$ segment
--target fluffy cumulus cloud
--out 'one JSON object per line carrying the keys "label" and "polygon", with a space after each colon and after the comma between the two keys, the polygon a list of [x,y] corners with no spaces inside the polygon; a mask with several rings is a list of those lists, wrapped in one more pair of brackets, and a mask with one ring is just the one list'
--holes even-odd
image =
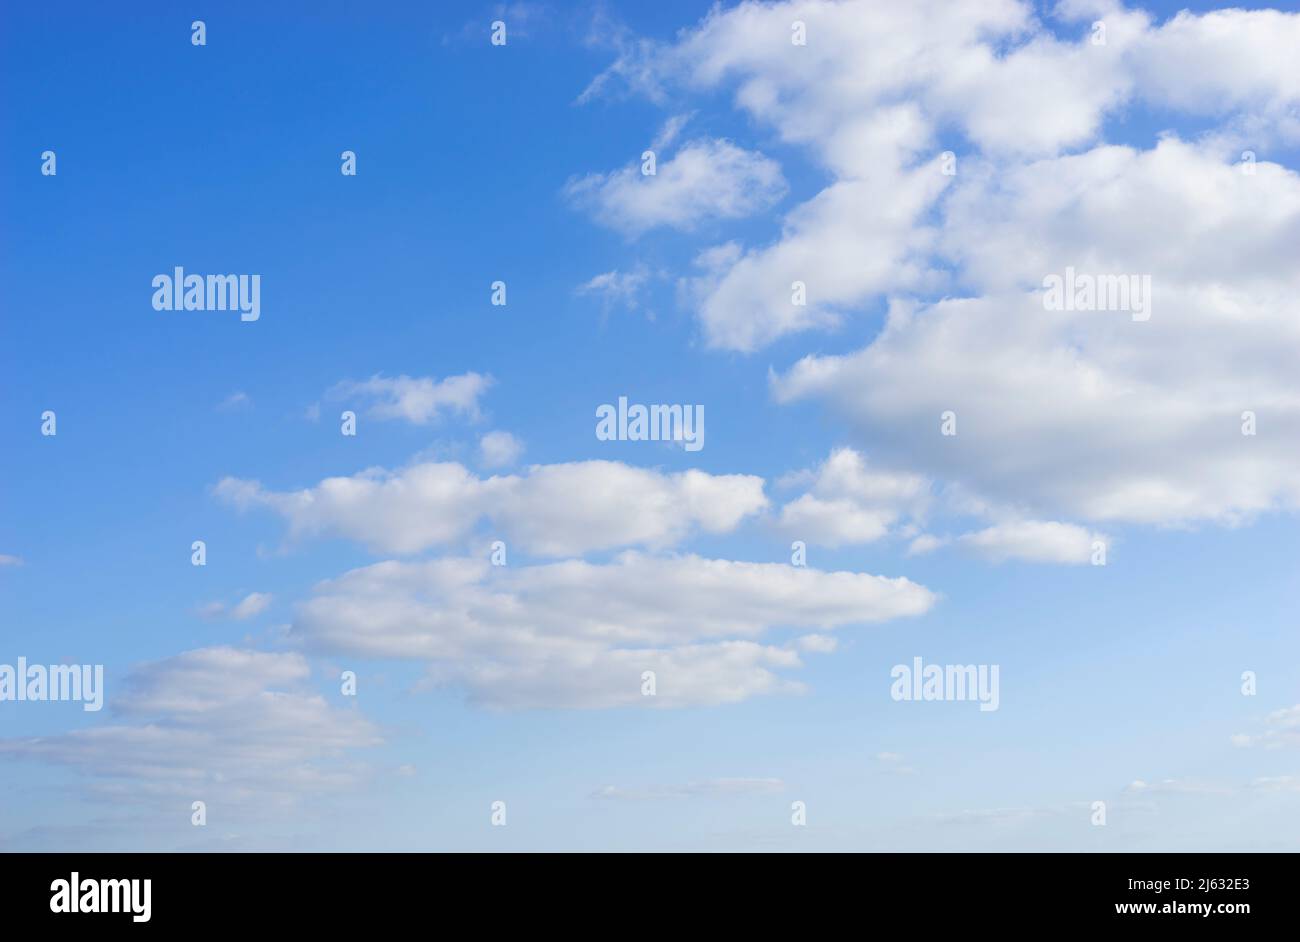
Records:
{"label": "fluffy cumulus cloud", "polygon": [[514,465],[524,450],[524,444],[515,436],[509,432],[497,430],[485,434],[479,441],[480,463],[487,468],[499,468]]}
{"label": "fluffy cumulus cloud", "polygon": [[[773,388],[781,401],[810,398],[828,403],[889,452],[905,453],[926,470],[1000,501],[1021,503],[1034,512],[1107,520],[1167,523],[1201,519],[1234,521],[1256,512],[1300,505],[1300,394],[1293,365],[1300,348],[1300,276],[1284,248],[1300,240],[1300,176],[1278,165],[1262,164],[1250,175],[1198,147],[1170,138],[1147,151],[1109,146],[994,173],[978,168],[951,203],[946,241],[986,294],[927,305],[896,302],[884,329],[868,347],[847,355],[807,357],[776,377]],[[1133,275],[1150,284],[1145,321],[1127,311],[1047,310],[1042,280],[1069,269],[1081,274]],[[957,435],[940,436],[940,415],[955,412]]]}
{"label": "fluffy cumulus cloud", "polygon": [[[834,325],[852,308],[883,292],[933,289],[939,277],[931,262],[932,229],[923,222],[950,180],[932,165],[939,123],[968,118],[967,134],[997,146],[1045,146],[1087,135],[1095,125],[1097,108],[1085,103],[1103,83],[1110,61],[1097,61],[1066,109],[1052,90],[1020,81],[1025,70],[994,54],[994,44],[1019,41],[1032,26],[1028,7],[996,0],[991,3],[748,3],[714,11],[672,45],[629,45],[610,73],[656,89],[665,82],[703,91],[732,85],[737,106],[785,141],[806,147],[833,177],[827,187],[785,216],[782,238],[771,244],[702,253],[702,274],[690,283],[707,342],[718,347],[752,351],[789,332]],[[791,26],[797,21],[806,25],[807,45],[791,43]],[[1007,107],[1000,94],[1015,89],[1021,109]],[[791,285],[804,284],[807,303],[794,303]],[[1018,51],[1050,57],[1052,43],[1044,37],[1041,49]],[[997,115],[1016,114],[1014,126],[996,126]],[[973,123],[987,114],[987,131]],[[1096,60],[1114,58],[1107,47]],[[977,90],[993,79],[999,87]]]}
{"label": "fluffy cumulus cloud", "polygon": [[1161,105],[1195,114],[1215,116],[1234,114],[1252,125],[1261,120],[1275,124],[1275,130],[1291,135],[1297,131],[1295,104],[1300,101],[1300,68],[1293,53],[1300,43],[1300,16],[1275,10],[1228,9],[1197,15],[1183,11],[1157,29],[1140,31],[1125,61],[1142,96]]}
{"label": "fluffy cumulus cloud", "polygon": [[1052,562],[1066,564],[1084,564],[1093,560],[1099,549],[1105,550],[1106,540],[1102,535],[1076,525],[1052,521],[1013,521],[998,524],[961,536],[957,541],[964,547],[995,561],[1014,559],[1039,562]]}
{"label": "fluffy cumulus cloud", "polygon": [[[736,106],[789,142],[807,145],[823,163],[843,177],[870,169],[858,132],[884,108],[903,100],[916,105],[915,141],[950,124],[981,151],[1011,156],[1042,156],[1095,141],[1109,112],[1140,102],[1227,119],[1255,114],[1287,115],[1300,98],[1300,73],[1291,54],[1300,38],[1300,18],[1275,11],[1228,10],[1196,15],[1185,12],[1158,26],[1147,13],[1107,0],[1070,0],[1054,5],[1049,22],[1039,18],[1033,4],[1014,0],[888,2],[884,0],[794,0],[782,3],[747,2],[715,9],[671,43],[621,41],[618,60],[592,84],[593,95],[621,83],[661,101],[668,89],[690,92],[732,88]],[[792,43],[792,25],[805,25],[806,44]]]}
{"label": "fluffy cumulus cloud", "polygon": [[644,173],[640,162],[607,174],[592,174],[568,181],[564,194],[577,206],[591,213],[598,222],[632,236],[660,226],[689,230],[704,220],[739,218],[769,207],[783,196],[787,187],[778,165],[766,156],[740,148],[726,140],[695,140],[684,145],[669,158],[656,164],[654,174]]}
{"label": "fluffy cumulus cloud", "polygon": [[[654,552],[628,551],[603,564],[573,558],[548,564],[499,566],[484,556],[380,562],[326,582],[297,607],[290,637],[311,652],[378,659],[403,658],[426,662],[428,683],[464,688],[472,702],[495,708],[710,705],[803,688],[789,673],[802,666],[800,653],[832,653],[835,629],[922,614],[936,602],[931,591],[904,578],[668,554],[666,548],[698,532],[725,534],[768,508],[761,477],[697,472],[666,473],[603,461],[533,466],[526,474],[479,477],[455,463],[421,463],[392,473],[379,468],[296,492],[271,492],[255,482],[226,478],[216,492],[237,507],[267,507],[287,519],[291,536],[332,535],[361,542],[376,552],[412,553],[462,542],[486,519],[508,547],[541,556],[575,556],[622,546],[646,546]],[[856,453],[844,450],[817,469],[797,476],[819,500],[851,500],[882,512],[921,499],[924,483],[917,477],[870,470]],[[654,696],[645,694],[647,671],[654,675]]]}
{"label": "fluffy cumulus cloud", "polygon": [[916,515],[923,512],[928,498],[929,483],[920,475],[871,469],[862,454],[850,448],[838,448],[818,469],[787,476],[783,484],[807,483],[808,491],[782,506],[779,517],[780,526],[792,537],[829,546],[872,542],[884,536],[905,515]]}
{"label": "fluffy cumulus cloud", "polygon": [[[1264,510],[1300,507],[1300,397],[1292,368],[1300,348],[1299,273],[1292,258],[1300,233],[1300,176],[1267,158],[1269,144],[1300,142],[1300,14],[1237,10],[1177,15],[1164,22],[1106,0],[1068,0],[1040,17],[1032,5],[1011,0],[977,3],[798,0],[719,7],[669,43],[622,41],[619,60],[592,86],[595,95],[623,82],[660,100],[726,89],[758,128],[800,148],[828,174],[825,188],[785,213],[780,236],[770,243],[705,245],[685,282],[707,344],[752,352],[790,333],[832,327],[882,306],[889,314],[879,335],[857,353],[811,356],[781,371],[772,385],[779,400],[817,399],[849,418],[876,459],[908,467],[1039,523],[966,535],[967,548],[1022,545],[1037,555],[1073,555],[1082,535],[1049,521],[1236,522]],[[1071,270],[1089,277],[1128,275],[1150,280],[1149,319],[1133,320],[1128,311],[1044,310],[1043,279]],[[1105,143],[1108,118],[1139,109],[1183,111],[1208,128],[1195,142],[1167,136],[1136,148]],[[844,535],[873,532],[873,520],[862,516],[843,524]],[[958,435],[939,436],[940,415],[957,413]],[[806,26],[806,46],[790,42],[795,21]],[[810,498],[807,518],[831,518]],[[1246,144],[1261,151],[1252,164],[1241,161]],[[1258,435],[1240,434],[1247,421],[1258,422]]]}
{"label": "fluffy cumulus cloud", "polygon": [[[494,566],[481,559],[446,558],[422,562],[389,561],[354,570],[321,585],[299,608],[290,635],[313,651],[377,658],[411,658],[429,662],[431,681],[465,687],[474,702],[498,708],[648,706],[666,707],[734,702],[756,695],[801,689],[783,673],[802,665],[796,648],[828,651],[833,644],[773,643],[762,638],[781,629],[808,628],[822,631],[922,614],[934,604],[934,594],[910,580],[847,572],[825,572],[787,565],[626,552],[605,565],[576,560],[531,566]],[[655,674],[654,696],[643,693],[647,670]]]}
{"label": "fluffy cumulus cloud", "polygon": [[421,462],[395,472],[373,468],[349,477],[328,478],[313,487],[297,491],[273,492],[252,481],[226,477],[216,487],[217,496],[240,508],[266,507],[287,519],[291,537],[334,536],[360,541],[376,552],[412,553],[465,540],[482,520],[490,521],[501,538],[525,551],[548,556],[563,556],[633,545],[666,547],[696,532],[726,533],[767,506],[762,478],[746,475],[712,475],[695,469],[668,474],[604,460],[532,466],[526,474],[481,478],[456,462]]}
{"label": "fluffy cumulus cloud", "polygon": [[748,247],[733,242],[707,248],[697,256],[697,272],[685,280],[686,292],[693,300],[709,346],[751,352],[791,332],[836,326],[854,308],[877,293],[905,290],[932,291],[943,279],[930,260],[936,231],[921,220],[950,179],[931,166],[903,167],[917,155],[917,112],[913,105],[897,105],[870,114],[854,127],[854,143],[865,150],[863,173],[843,176],[784,217],[782,238],[775,243]]}
{"label": "fluffy cumulus cloud", "polygon": [[[907,556],[923,555],[946,546],[955,546],[993,562],[1012,560],[1067,564],[1093,563],[1099,544],[1105,550],[1108,537],[1073,523],[1018,518],[999,505],[964,498],[959,494],[932,494],[932,481],[916,473],[884,470],[872,467],[861,453],[849,447],[836,448],[820,467],[785,476],[780,483],[786,486],[806,486],[806,492],[781,507],[776,523],[792,538],[831,547],[870,543],[888,536],[908,538]],[[920,532],[931,512],[941,510],[954,519],[996,518],[994,523],[955,537]]]}
{"label": "fluffy cumulus cloud", "polygon": [[305,658],[295,653],[268,653],[225,647],[201,648],[138,667],[125,681],[123,692],[109,699],[116,723],[54,735],[0,740],[0,757],[48,762],[74,769],[90,778],[89,792],[102,797],[184,809],[200,799],[225,813],[236,807],[251,813],[294,804],[306,796],[350,788],[365,776],[351,752],[379,744],[379,732],[356,712],[334,707],[308,686],[309,671]]}

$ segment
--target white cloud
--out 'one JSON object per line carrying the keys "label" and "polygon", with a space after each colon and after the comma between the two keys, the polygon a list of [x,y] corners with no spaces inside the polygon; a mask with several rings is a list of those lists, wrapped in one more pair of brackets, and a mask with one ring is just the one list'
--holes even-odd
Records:
{"label": "white cloud", "polygon": [[[736,702],[755,695],[801,689],[776,672],[801,666],[795,651],[759,643],[762,636],[779,628],[801,627],[822,631],[925,613],[936,600],[930,591],[906,579],[687,556],[657,557],[628,551],[606,565],[573,560],[537,566],[493,566],[483,559],[444,559],[415,563],[389,561],[354,570],[319,586],[314,596],[300,606],[290,635],[314,650],[353,656],[413,658],[428,661],[433,681],[465,687],[474,702],[500,708],[645,706],[660,707]],[[642,695],[643,671],[656,672],[657,695]]]}
{"label": "white cloud", "polygon": [[957,540],[958,544],[994,561],[1016,559],[1034,562],[1045,562],[1069,564],[1087,564],[1093,559],[1093,542],[1107,543],[1105,537],[1080,526],[1052,521],[1018,520],[999,523],[978,531],[962,535]]}
{"label": "white cloud", "polygon": [[782,507],[780,523],[789,534],[798,537],[807,537],[809,541],[832,547],[848,544],[869,543],[885,535],[895,514],[890,509],[872,510],[863,509],[848,500],[825,500],[809,495],[805,495]]}
{"label": "white cloud", "polygon": [[255,813],[268,807],[293,804],[304,795],[333,791],[357,784],[363,771],[344,758],[349,750],[376,745],[380,740],[373,726],[354,712],[334,708],[306,686],[310,670],[301,655],[213,647],[198,649],[136,668],[125,681],[124,692],[110,697],[110,706],[121,722],[54,735],[0,740],[0,757],[48,762],[73,768],[91,777],[90,792],[101,797],[188,809],[192,800],[202,800],[226,813],[237,808]]}
{"label": "white cloud", "polygon": [[561,556],[631,545],[667,547],[695,532],[726,533],[767,506],[761,478],[743,475],[711,475],[695,469],[668,474],[604,460],[532,466],[526,474],[479,478],[459,464],[430,462],[411,465],[395,473],[377,467],[349,477],[327,478],[314,487],[292,492],[270,492],[256,482],[226,477],[215,487],[218,496],[239,508],[268,507],[288,520],[291,537],[337,536],[355,540],[378,552],[410,553],[463,541],[485,519],[509,545],[540,555]]}
{"label": "white cloud", "polygon": [[1237,734],[1232,737],[1233,744],[1240,747],[1249,747],[1259,745],[1269,749],[1300,746],[1300,705],[1275,710],[1264,718],[1265,731],[1255,734]]}
{"label": "white cloud", "polygon": [[524,450],[524,444],[511,433],[504,431],[491,431],[480,438],[480,462],[483,467],[491,469],[511,466],[516,462]]}
{"label": "white cloud", "polygon": [[[876,293],[906,289],[927,290],[942,283],[928,258],[936,233],[919,220],[950,180],[929,165],[904,170],[900,163],[919,146],[907,140],[916,135],[914,108],[899,105],[875,114],[855,130],[865,150],[881,155],[870,160],[877,168],[869,175],[838,180],[785,216],[781,240],[765,247],[745,249],[733,243],[702,252],[696,261],[701,273],[685,282],[688,296],[694,300],[708,346],[751,352],[791,332],[839,325],[845,313]],[[800,300],[796,283],[803,285]]]}
{"label": "white cloud", "polygon": [[0,566],[20,566],[24,564],[24,560],[19,556],[7,554],[0,554]]}
{"label": "white cloud", "polygon": [[685,126],[693,116],[693,113],[686,113],[672,116],[666,120],[654,139],[651,146],[656,152],[670,146],[678,137]]}
{"label": "white cloud", "polygon": [[[856,441],[871,444],[873,460],[913,468],[937,484],[1055,529],[1053,545],[1028,549],[1031,554],[1075,558],[1084,523],[1113,521],[1170,524],[1208,520],[1234,524],[1261,512],[1300,508],[1300,396],[1294,385],[1294,351],[1300,342],[1300,274],[1292,256],[1300,235],[1300,176],[1262,159],[1248,175],[1227,143],[1253,131],[1266,140],[1299,126],[1300,72],[1294,55],[1300,15],[1269,11],[1180,14],[1162,25],[1114,3],[1070,2],[1057,8],[1069,39],[1057,39],[1026,4],[799,2],[718,7],[670,44],[623,44],[611,77],[688,93],[734,87],[736,106],[823,165],[831,178],[822,191],[785,215],[780,237],[766,246],[725,243],[699,253],[700,274],[685,281],[708,345],[751,352],[791,332],[832,326],[880,301],[889,301],[889,322],[868,346],[855,354],[808,356],[773,381],[778,400],[822,400],[853,423]],[[1123,312],[1045,311],[1042,280],[1069,267],[1084,273],[1150,276],[1153,317],[1137,323]],[[1098,143],[1106,117],[1142,105],[1183,110],[1221,120],[1199,144],[1166,137],[1148,151]],[[791,521],[841,542],[887,533],[887,516],[815,494],[784,509]],[[1011,537],[1005,525],[957,541],[994,550]],[[939,415],[950,409],[958,414],[959,435],[938,436]],[[956,176],[940,173],[939,152],[961,150]],[[807,23],[808,46],[790,44],[790,22]],[[1239,434],[1247,410],[1257,415],[1259,435]],[[1106,44],[1091,43],[1093,18],[1105,22]],[[807,304],[792,304],[792,282],[806,283]],[[914,542],[914,553],[939,545],[929,536]]]}
{"label": "white cloud", "polygon": [[[1219,117],[1241,112],[1279,113],[1300,99],[1300,74],[1292,54],[1300,38],[1300,16],[1274,11],[1221,10],[1199,15],[1184,12],[1157,26],[1147,13],[1115,3],[1066,2],[1055,5],[1066,39],[1058,39],[1028,3],[1005,0],[963,4],[932,0],[895,5],[866,0],[748,4],[715,8],[693,29],[683,30],[672,44],[634,41],[624,34],[616,45],[618,59],[589,91],[595,95],[620,81],[658,101],[669,84],[690,92],[734,84],[736,106],[777,130],[789,142],[808,144],[838,170],[841,139],[856,118],[898,100],[916,101],[928,126],[954,121],[981,150],[1015,154],[1046,154],[1091,142],[1106,114],[1139,101]],[[807,24],[807,46],[792,45],[790,27],[796,19]],[[1105,22],[1105,44],[1093,43],[1092,21]]]}
{"label": "white cloud", "polygon": [[243,409],[251,408],[253,404],[251,397],[246,393],[242,391],[236,391],[224,399],[217,407],[217,411],[237,411]]}
{"label": "white cloud", "polygon": [[268,593],[253,592],[249,594],[233,607],[230,616],[237,620],[245,620],[261,613],[268,607],[272,600],[272,595]]}
{"label": "white cloud", "polygon": [[648,279],[648,274],[644,268],[629,272],[620,272],[616,270],[600,274],[579,286],[577,290],[579,294],[595,294],[607,299],[620,301],[631,306],[638,292]]}
{"label": "white cloud", "polygon": [[[1076,156],[1020,166],[993,180],[974,175],[967,191],[954,194],[946,236],[970,276],[988,285],[990,295],[923,306],[894,303],[886,328],[863,350],[843,356],[808,356],[773,381],[774,392],[781,401],[809,398],[828,401],[888,458],[902,456],[928,474],[1036,515],[1164,523],[1208,519],[1234,523],[1256,512],[1300,506],[1300,395],[1295,388],[1292,350],[1300,340],[1300,276],[1283,247],[1300,239],[1300,176],[1275,165],[1260,165],[1253,177],[1191,145],[1169,138],[1149,152],[1107,146]],[[1150,274],[1152,319],[1137,323],[1125,312],[1044,310],[1041,279],[1071,266],[1082,272]],[[957,413],[957,436],[938,435],[941,412]],[[1259,434],[1241,435],[1245,411],[1256,412]]]}
{"label": "white cloud", "polygon": [[[720,246],[700,254],[702,275],[688,282],[708,344],[752,352],[789,332],[831,327],[875,300],[901,293],[933,294],[949,290],[945,251],[964,245],[978,255],[985,238],[978,225],[952,234],[937,215],[946,186],[962,184],[981,161],[1013,176],[1026,158],[1045,157],[1044,176],[1069,170],[1055,155],[1097,142],[1105,118],[1137,104],[1219,117],[1218,146],[1252,133],[1264,141],[1282,129],[1300,141],[1300,73],[1295,64],[1300,15],[1230,9],[1200,16],[1184,13],[1157,27],[1147,14],[1112,3],[1075,2],[1058,5],[1064,40],[1037,19],[1032,4],[1009,0],[955,5],[943,0],[888,5],[867,0],[836,3],[799,1],[717,7],[669,44],[619,38],[617,62],[588,91],[597,94],[620,81],[663,100],[669,87],[687,94],[734,87],[735,106],[788,142],[802,147],[832,175],[824,190],[786,215],[780,238],[767,246]],[[1111,213],[1105,230],[1075,225],[1061,207],[1042,206],[1045,226],[1007,229],[1024,251],[1009,262],[1036,257],[1035,247],[1075,231],[1079,246],[1148,246],[1173,258],[1212,254],[1218,242],[1199,225],[1179,229],[1184,213],[1154,214],[1146,203],[1176,194],[1160,179],[1127,204],[1101,187],[1092,202]],[[1232,204],[1208,181],[1195,190],[1185,215]],[[936,158],[943,149],[963,150],[958,176],[942,176]],[[1292,239],[1250,238],[1266,257],[1283,251]],[[974,221],[1003,202],[995,194],[972,203]],[[1257,233],[1247,221],[1238,230],[1217,232],[1238,245]],[[797,19],[807,24],[807,46],[790,43],[790,24]],[[1251,204],[1269,203],[1268,186],[1257,181],[1254,197],[1234,187]],[[793,281],[807,284],[807,304],[791,304]],[[1091,20],[1105,20],[1105,44],[1092,43]],[[1164,242],[1147,229],[1162,222],[1179,238]],[[1266,222],[1286,212],[1284,202],[1261,217]]]}
{"label": "white cloud", "polygon": [[[930,287],[938,277],[926,259],[933,234],[920,222],[949,180],[919,158],[930,152],[939,116],[966,111],[964,102],[925,100],[922,92],[967,71],[981,72],[992,57],[985,42],[1004,41],[1028,25],[1028,9],[1009,2],[962,4],[791,3],[745,4],[726,10],[718,8],[671,46],[626,43],[611,75],[636,78],[639,86],[656,88],[671,80],[702,91],[735,82],[735,103],[758,122],[773,127],[785,141],[806,146],[834,175],[824,191],[786,215],[781,238],[770,246],[701,255],[703,274],[689,283],[709,345],[750,352],[789,332],[836,325],[846,311],[879,292]],[[790,23],[805,21],[810,39],[806,46],[791,45]],[[792,304],[792,282],[807,285],[807,304]],[[1035,116],[1018,115],[1026,126],[1037,127]]]}
{"label": "white cloud", "polygon": [[596,297],[606,311],[617,306],[632,311],[638,310],[642,307],[641,297],[650,280],[650,272],[645,266],[640,265],[628,273],[615,270],[596,275],[576,289],[578,295]]}
{"label": "white cloud", "polygon": [[927,554],[941,548],[949,542],[946,538],[940,537],[930,534],[919,534],[911,540],[905,555],[911,556]]}
{"label": "white cloud", "polygon": [[369,415],[381,419],[401,419],[417,425],[425,425],[447,413],[452,413],[473,419],[479,416],[479,400],[493,383],[492,377],[470,372],[437,380],[432,377],[412,377],[404,375],[388,378],[378,374],[365,381],[342,381],[325,393],[328,399],[339,401],[354,398],[370,403]]}
{"label": "white cloud", "polygon": [[655,175],[643,175],[640,161],[608,174],[592,174],[568,181],[563,192],[577,206],[590,212],[599,223],[633,236],[660,226],[690,229],[705,219],[728,219],[746,216],[772,205],[785,194],[786,185],[778,165],[766,156],[739,148],[727,140],[696,140],[683,145],[669,160],[657,160]]}
{"label": "white cloud", "polygon": [[1300,47],[1300,15],[1276,11],[1231,9],[1196,15],[1183,11],[1155,30],[1148,31],[1133,47],[1126,63],[1133,72],[1141,96],[1164,106],[1202,115],[1222,115],[1238,111],[1273,118],[1283,117],[1300,99],[1300,71],[1294,51]]}
{"label": "white cloud", "polygon": [[809,634],[796,639],[796,646],[801,650],[808,653],[833,653],[838,647],[838,639],[832,636],[821,634]]}
{"label": "white cloud", "polygon": [[[1294,348],[1300,341],[1300,277],[1286,248],[1300,239],[1300,176],[1275,164],[1261,163],[1249,176],[1205,147],[1167,137],[1148,152],[1115,146],[1003,168],[974,163],[947,203],[944,244],[982,296],[924,305],[895,301],[885,328],[866,348],[848,355],[806,357],[773,381],[780,400],[825,400],[888,458],[902,457],[928,474],[1034,516],[1168,523],[1209,519],[1233,524],[1261,511],[1300,507],[1300,395],[1294,385]],[[1151,278],[1151,319],[1138,323],[1126,312],[1044,310],[1042,284],[1045,275],[1063,273],[1068,266],[1085,273],[1145,275]],[[959,417],[956,437],[938,436],[939,416],[950,409]],[[1256,413],[1259,434],[1241,435],[1244,411]]]}
{"label": "white cloud", "polygon": [[655,321],[655,313],[645,306],[651,281],[665,276],[662,272],[653,272],[644,265],[639,264],[629,272],[622,272],[618,269],[596,275],[577,286],[576,294],[582,298],[594,298],[598,300],[603,314],[608,314],[617,307],[633,313],[642,312],[649,321]]}
{"label": "white cloud", "polygon": [[629,28],[614,18],[605,7],[597,5],[593,11],[585,41],[587,46],[616,51],[616,61],[590,82],[576,100],[577,105],[587,103],[599,97],[614,94],[622,88],[630,89],[656,103],[664,103],[665,95],[654,59],[658,44],[651,40],[635,36]]}
{"label": "white cloud", "polygon": [[[986,293],[995,295],[1015,289],[1041,289],[1044,276],[1073,265],[1078,271],[1151,274],[1154,284],[1153,325],[1186,318],[1199,330],[1206,316],[1193,308],[1185,314],[1179,288],[1220,289],[1225,296],[1216,302],[1296,284],[1291,254],[1278,242],[1294,235],[1300,208],[1300,182],[1293,171],[1262,161],[1249,176],[1238,163],[1204,144],[1189,143],[1167,134],[1150,150],[1105,145],[1077,154],[1002,167],[974,160],[954,189],[946,209],[944,252],[960,264],[968,280]],[[1129,331],[1106,331],[1135,345],[1149,339]],[[1252,320],[1223,310],[1209,321]]]}
{"label": "white cloud", "polygon": [[862,454],[850,448],[837,448],[818,470],[789,475],[782,482],[787,484],[806,483],[810,485],[808,492],[782,506],[779,518],[781,528],[792,537],[831,547],[872,542],[886,535],[901,517],[922,513],[927,502],[929,483],[919,475],[870,468]]}
{"label": "white cloud", "polygon": [[269,593],[254,592],[248,594],[238,602],[231,606],[219,601],[209,602],[200,607],[198,611],[202,617],[211,619],[228,618],[241,621],[254,617],[266,610],[274,597]]}

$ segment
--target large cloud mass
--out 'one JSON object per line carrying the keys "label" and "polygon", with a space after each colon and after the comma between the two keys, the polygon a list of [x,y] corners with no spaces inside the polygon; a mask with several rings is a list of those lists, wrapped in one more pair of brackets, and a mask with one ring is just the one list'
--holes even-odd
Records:
{"label": "large cloud mass", "polygon": [[[718,8],[671,43],[630,45],[596,87],[622,80],[658,96],[727,89],[757,126],[800,148],[829,175],[822,190],[787,212],[775,241],[705,246],[686,284],[706,342],[715,347],[751,352],[791,333],[833,328],[882,304],[890,311],[884,330],[858,352],[815,354],[777,372],[772,386],[779,401],[817,400],[846,417],[873,457],[915,470],[1022,518],[1169,523],[1242,520],[1259,511],[1300,506],[1300,271],[1293,262],[1300,239],[1300,177],[1267,157],[1271,149],[1300,141],[1300,15],[1238,10],[1179,15],[1163,23],[1110,2],[1062,2],[1042,21],[1028,3],[801,1]],[[1133,275],[1151,281],[1151,318],[1135,320],[1122,311],[1044,310],[1043,279],[1071,268],[1088,276]],[[1194,142],[1167,135],[1136,147],[1105,144],[1109,119],[1143,109],[1158,115],[1181,111],[1215,124]],[[958,435],[939,436],[940,415],[957,414]],[[792,303],[795,281],[806,283],[806,304]],[[1254,413],[1257,435],[1242,435],[1245,412]],[[790,42],[795,22],[806,27],[806,45]],[[872,531],[863,517],[850,530]]]}
{"label": "large cloud mass", "polygon": [[[607,565],[574,560],[536,566],[498,567],[477,559],[444,559],[415,563],[389,561],[355,570],[319,586],[315,596],[301,606],[292,633],[312,650],[369,657],[428,660],[435,680],[466,686],[476,701],[498,707],[555,706],[590,707],[625,705],[670,706],[732,702],[757,694],[799,688],[774,670],[799,667],[799,655],[789,647],[759,643],[759,638],[780,628],[830,629],[925,613],[935,602],[933,593],[909,580],[846,572],[825,572],[778,563],[752,563],[687,556],[659,557],[629,551]],[[658,691],[650,698],[642,693],[642,673],[655,671]]]}

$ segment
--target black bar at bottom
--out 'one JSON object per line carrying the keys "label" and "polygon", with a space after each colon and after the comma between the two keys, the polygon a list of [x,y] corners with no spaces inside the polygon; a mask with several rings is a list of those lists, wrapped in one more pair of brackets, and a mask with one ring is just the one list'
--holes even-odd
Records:
{"label": "black bar at bottom", "polygon": [[447,916],[463,918],[480,931],[515,925],[535,931],[582,928],[611,932],[643,930],[678,933],[706,925],[723,928],[819,925],[844,918],[862,929],[878,920],[911,922],[917,930],[1063,926],[1213,927],[1215,931],[1288,924],[1295,919],[1295,857],[1278,854],[1159,854],[1135,855],[994,854],[655,855],[265,854],[0,854],[0,906],[6,928],[31,927],[173,932],[274,927],[337,929],[398,925],[430,915],[439,921],[423,924],[429,932],[463,932]]}

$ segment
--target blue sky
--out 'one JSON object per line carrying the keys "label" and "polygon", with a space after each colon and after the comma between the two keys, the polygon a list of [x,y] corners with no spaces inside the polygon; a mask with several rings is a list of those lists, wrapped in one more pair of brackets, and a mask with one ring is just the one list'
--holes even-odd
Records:
{"label": "blue sky", "polygon": [[[0,702],[0,846],[8,849],[1293,850],[1300,791],[1297,761],[1297,340],[1293,236],[1300,233],[1300,90],[1286,64],[1300,15],[1200,17],[1212,4],[1137,7],[969,5],[929,32],[875,4],[689,5],[317,4],[309,16],[239,2],[181,13],[162,3],[122,13],[60,3],[3,11],[1,329],[0,662],[105,664],[107,705]],[[1111,311],[1043,324],[1038,280],[1066,263],[1148,273],[1164,288],[1149,332]],[[260,273],[262,316],[152,309],[150,280],[180,264],[190,273]],[[595,408],[619,399],[704,406],[706,447],[596,439]],[[1000,666],[1000,707],[890,699],[890,667],[925,662]],[[492,599],[435,575],[444,561],[487,560],[492,540],[505,539],[510,560]],[[761,291],[808,269],[807,319]],[[645,699],[627,650],[653,651],[664,696]],[[523,452],[489,462],[479,442],[509,432]],[[806,60],[786,58],[791,20],[810,24]],[[1091,21],[1108,23],[1107,61],[1086,58]],[[391,383],[401,376],[435,398],[424,411]],[[1260,412],[1259,441],[1236,434],[1242,408]],[[491,379],[457,396],[439,383],[471,373]],[[940,406],[957,411],[959,435],[939,437]],[[947,149],[959,160],[950,184],[931,164]],[[321,482],[365,474],[340,498]],[[358,413],[357,436],[339,434],[342,409]],[[807,568],[791,567],[791,541],[808,544]],[[358,696],[340,694],[340,671],[357,672]],[[591,284],[607,272],[623,278],[621,294]],[[507,802],[508,826],[491,825],[491,802]],[[192,19],[206,21],[207,45],[190,44]],[[206,541],[207,565],[191,566],[191,541]],[[1245,148],[1257,152],[1258,174],[1239,173]],[[207,827],[191,824],[191,802],[207,803]],[[43,411],[57,413],[57,436],[40,435]],[[1106,544],[1106,566],[1088,564],[1094,539]],[[342,151],[356,152],[357,175],[340,174]],[[658,177],[635,172],[653,146]],[[424,467],[450,477],[424,492]],[[714,269],[701,254],[730,244]]]}

